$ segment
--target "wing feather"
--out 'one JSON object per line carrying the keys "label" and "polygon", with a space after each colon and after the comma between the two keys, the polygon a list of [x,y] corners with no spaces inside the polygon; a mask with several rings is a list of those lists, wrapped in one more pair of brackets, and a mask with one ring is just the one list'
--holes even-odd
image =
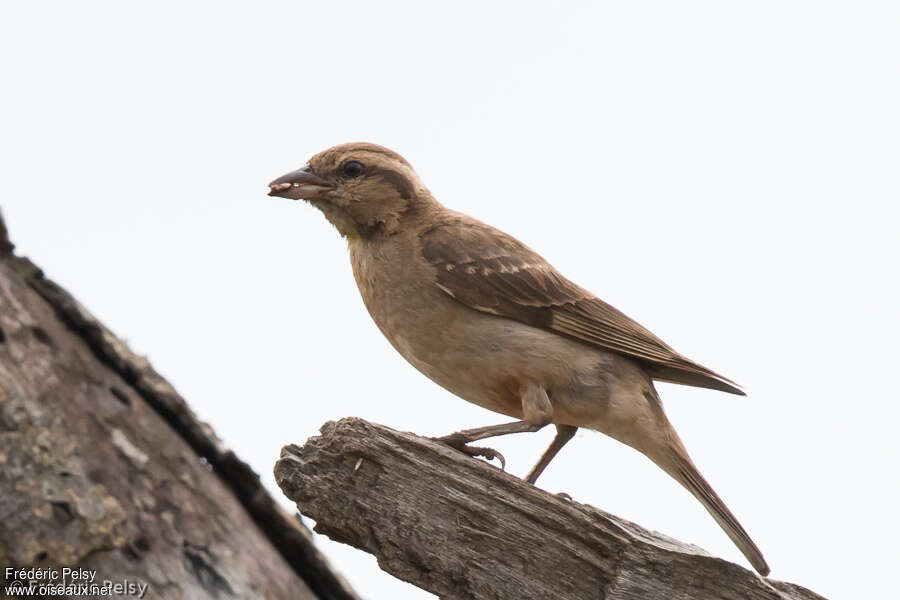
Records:
{"label": "wing feather", "polygon": [[716,389],[736,394],[745,394],[734,382],[682,356],[645,328],[621,312],[565,278],[530,248],[505,233],[462,215],[455,215],[422,233],[422,257],[435,268],[437,286],[458,301],[474,309],[512,319],[561,334],[591,345],[628,356],[640,362],[653,378],[683,384]]}

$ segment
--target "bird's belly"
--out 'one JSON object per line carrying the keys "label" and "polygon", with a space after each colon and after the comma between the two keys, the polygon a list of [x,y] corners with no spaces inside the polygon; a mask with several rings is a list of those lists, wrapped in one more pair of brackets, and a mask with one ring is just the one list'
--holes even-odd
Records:
{"label": "bird's belly", "polygon": [[397,351],[423,374],[462,399],[487,409],[519,419],[523,418],[521,394],[528,384],[538,384],[549,391],[554,410],[554,422],[578,425],[594,418],[603,407],[607,386],[592,349],[552,333],[503,318],[469,309],[448,298],[442,298],[427,311],[413,311],[405,315],[392,310],[389,315],[373,316],[377,324]]}
{"label": "bird's belly", "polygon": [[523,418],[521,392],[527,384],[536,383],[547,389],[553,409],[552,422],[597,430],[635,447],[641,446],[637,441],[657,419],[643,393],[651,383],[645,374],[631,361],[613,354],[593,349],[555,334],[489,315],[478,314],[474,320],[469,314],[463,323],[449,321],[430,329],[433,342],[416,344],[417,336],[399,336],[395,347],[417,369],[440,385],[463,399],[487,409],[519,419]]}
{"label": "bird's belly", "polygon": [[519,389],[528,374],[527,362],[516,358],[510,346],[512,342],[510,334],[479,314],[464,307],[449,305],[437,310],[433,304],[427,314],[420,313],[404,319],[402,315],[394,315],[387,327],[379,326],[399,353],[418,370],[441,386],[465,400],[490,410],[517,418],[523,418]]}

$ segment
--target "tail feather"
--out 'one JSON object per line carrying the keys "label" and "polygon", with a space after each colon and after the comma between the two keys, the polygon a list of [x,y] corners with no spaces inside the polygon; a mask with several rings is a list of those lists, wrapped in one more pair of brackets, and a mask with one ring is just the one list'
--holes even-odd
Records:
{"label": "tail feather", "polygon": [[767,576],[770,570],[761,552],[725,504],[702,476],[684,451],[680,452],[671,452],[672,468],[666,470],[701,502],[715,520],[740,550],[755,569],[763,576]]}

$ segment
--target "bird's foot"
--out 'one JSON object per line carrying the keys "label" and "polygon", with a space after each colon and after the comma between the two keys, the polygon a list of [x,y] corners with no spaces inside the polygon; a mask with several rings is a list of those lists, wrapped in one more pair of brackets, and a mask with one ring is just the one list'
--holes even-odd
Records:
{"label": "bird's foot", "polygon": [[505,458],[501,453],[491,448],[485,447],[469,446],[467,438],[459,433],[455,433],[447,436],[432,439],[448,446],[474,458],[483,457],[488,461],[496,459],[500,461],[501,466],[501,470],[505,470],[506,463]]}

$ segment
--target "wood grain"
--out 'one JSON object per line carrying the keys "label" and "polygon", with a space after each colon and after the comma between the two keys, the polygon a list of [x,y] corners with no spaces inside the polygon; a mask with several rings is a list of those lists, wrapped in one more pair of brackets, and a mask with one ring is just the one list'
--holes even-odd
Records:
{"label": "wood grain", "polygon": [[821,596],[799,586],[764,579],[747,569],[584,504],[545,492],[492,466],[424,438],[353,418],[325,424],[320,435],[299,446],[286,446],[274,469],[277,482],[302,513],[316,521],[316,531],[375,555],[382,570],[449,600],[547,599],[568,600],[628,599],[821,600]]}

